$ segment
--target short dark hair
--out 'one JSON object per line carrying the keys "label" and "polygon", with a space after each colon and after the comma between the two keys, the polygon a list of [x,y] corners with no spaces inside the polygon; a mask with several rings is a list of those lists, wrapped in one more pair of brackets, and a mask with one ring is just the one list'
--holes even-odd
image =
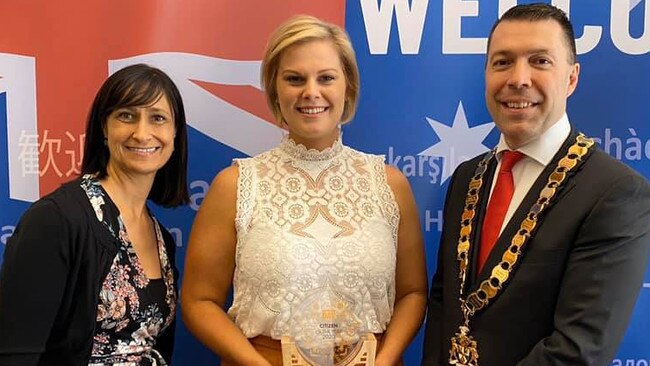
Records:
{"label": "short dark hair", "polygon": [[544,3],[534,3],[530,4],[522,4],[514,6],[508,10],[496,21],[491,30],[489,35],[487,48],[489,49],[493,34],[497,26],[503,21],[529,21],[533,22],[538,21],[551,20],[555,21],[560,25],[563,32],[566,43],[569,49],[569,63],[574,64],[577,60],[577,56],[574,31],[571,23],[564,11],[550,4]]}
{"label": "short dark hair", "polygon": [[96,95],[88,116],[85,137],[84,153],[81,170],[83,174],[97,174],[98,180],[107,177],[107,166],[110,155],[109,149],[104,142],[104,131],[108,118],[115,110],[126,107],[147,106],[153,104],[161,97],[166,97],[171,107],[176,131],[174,139],[174,150],[170,158],[164,166],[156,172],[153,185],[149,194],[148,198],[157,204],[166,207],[175,207],[189,202],[189,197],[187,185],[187,135],[186,120],[183,103],[179,90],[170,78],[162,70],[143,64],[135,64],[124,68],[111,75],[103,84]]}

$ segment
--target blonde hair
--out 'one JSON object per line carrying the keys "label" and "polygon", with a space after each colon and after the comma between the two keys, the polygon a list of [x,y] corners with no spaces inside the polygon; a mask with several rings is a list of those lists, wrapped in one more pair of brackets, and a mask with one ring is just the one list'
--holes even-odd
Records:
{"label": "blonde hair", "polygon": [[279,123],[283,118],[277,100],[277,94],[276,83],[280,59],[284,51],[293,45],[307,43],[312,41],[327,40],[332,41],[339,55],[346,81],[346,94],[344,110],[341,119],[341,123],[349,122],[355,114],[359,93],[359,73],[354,50],[347,34],[338,26],[321,20],[315,17],[306,15],[298,15],[281,24],[272,34],[267,44],[261,66],[261,82],[266,94],[267,103]]}

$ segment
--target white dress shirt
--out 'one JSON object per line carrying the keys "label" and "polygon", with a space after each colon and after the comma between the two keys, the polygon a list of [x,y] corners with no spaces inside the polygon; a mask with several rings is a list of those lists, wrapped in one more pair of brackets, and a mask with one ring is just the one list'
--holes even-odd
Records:
{"label": "white dress shirt", "polygon": [[[514,183],[514,193],[503,222],[500,232],[501,233],[528,192],[543,170],[551,161],[569,135],[571,130],[570,124],[567,115],[565,114],[558,122],[553,125],[538,138],[515,150],[519,151],[525,155],[518,163],[514,165],[512,172]],[[502,153],[507,150],[511,150],[502,134],[496,148],[496,158],[498,162],[490,191],[490,198],[496,182],[496,176],[501,166],[501,161]]]}

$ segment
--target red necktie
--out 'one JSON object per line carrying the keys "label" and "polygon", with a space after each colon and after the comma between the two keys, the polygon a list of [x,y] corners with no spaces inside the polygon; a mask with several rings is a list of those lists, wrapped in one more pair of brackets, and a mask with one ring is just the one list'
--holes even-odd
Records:
{"label": "red necktie", "polygon": [[511,168],[525,155],[517,151],[504,151],[496,183],[490,199],[482,227],[480,247],[478,263],[478,274],[481,270],[499,236],[504,219],[514,192],[514,183]]}

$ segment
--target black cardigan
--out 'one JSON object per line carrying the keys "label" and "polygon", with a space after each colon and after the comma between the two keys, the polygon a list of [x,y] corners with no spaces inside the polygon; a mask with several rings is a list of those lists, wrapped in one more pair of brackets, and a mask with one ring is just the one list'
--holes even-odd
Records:
{"label": "black cardigan", "polygon": [[[5,248],[3,265],[0,271],[0,365],[88,365],[95,331],[98,297],[103,282],[111,266],[120,244],[98,219],[78,179],[64,185],[35,203],[24,214]],[[155,347],[167,361],[171,361],[175,324],[175,320],[158,339]],[[166,250],[176,278],[175,255],[175,245],[172,236],[161,226]],[[118,208],[108,199],[104,207],[112,226],[117,229]]]}

